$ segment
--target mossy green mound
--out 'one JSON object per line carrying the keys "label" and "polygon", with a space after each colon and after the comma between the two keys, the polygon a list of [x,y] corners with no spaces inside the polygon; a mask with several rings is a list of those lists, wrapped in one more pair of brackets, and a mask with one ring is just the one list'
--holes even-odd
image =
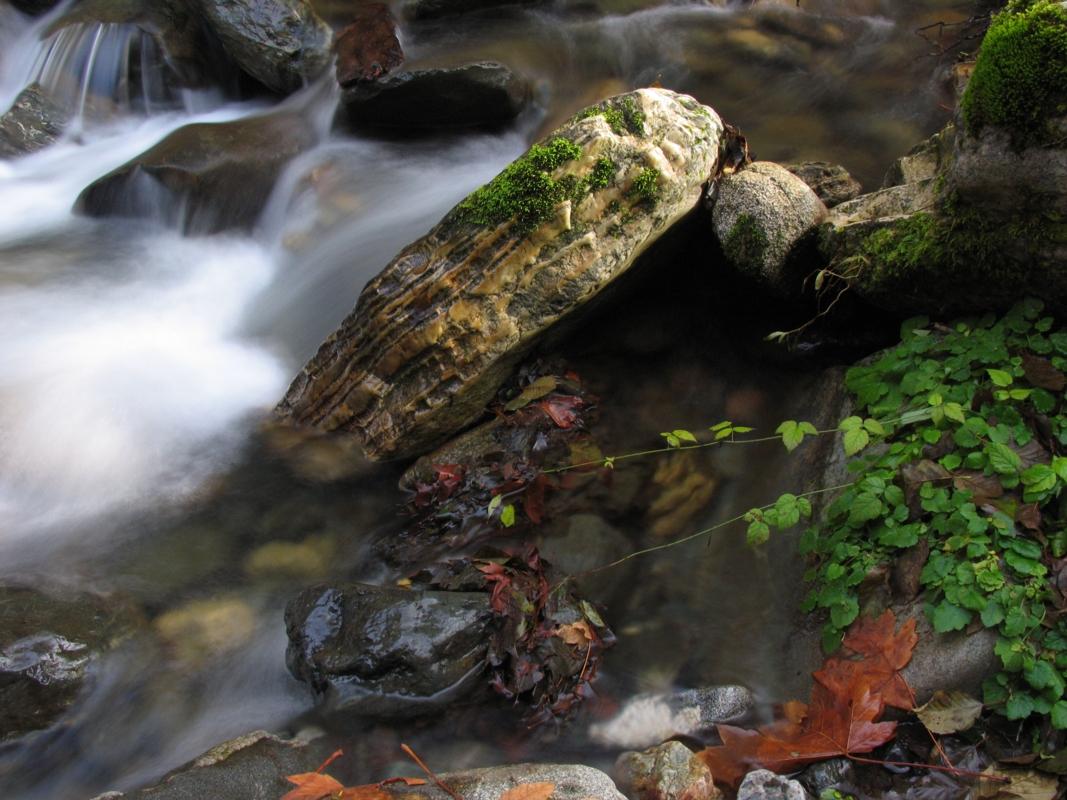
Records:
{"label": "mossy green mound", "polygon": [[968,130],[974,134],[986,126],[999,126],[1010,130],[1014,146],[1020,148],[1049,141],[1049,120],[1067,112],[1067,9],[1053,0],[1038,0],[1025,3],[1015,2],[994,18],[983,42],[973,75],[961,102],[963,117]]}

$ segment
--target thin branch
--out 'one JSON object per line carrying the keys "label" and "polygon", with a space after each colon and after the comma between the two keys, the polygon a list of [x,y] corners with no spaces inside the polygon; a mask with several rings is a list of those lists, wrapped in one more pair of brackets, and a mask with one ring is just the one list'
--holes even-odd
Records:
{"label": "thin branch", "polygon": [[440,789],[448,794],[454,800],[463,800],[462,796],[449,786],[442,781],[422,760],[408,745],[402,743],[401,748],[405,754],[409,756],[427,775]]}

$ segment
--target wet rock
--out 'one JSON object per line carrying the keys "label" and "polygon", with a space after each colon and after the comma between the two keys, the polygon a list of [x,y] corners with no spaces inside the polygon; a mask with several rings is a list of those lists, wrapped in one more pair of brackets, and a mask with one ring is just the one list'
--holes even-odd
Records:
{"label": "wet rock", "polygon": [[294,787],[284,779],[286,775],[314,771],[331,752],[331,742],[317,732],[309,731],[288,740],[261,730],[249,733],[218,745],[191,762],[171,772],[154,786],[125,793],[109,793],[98,798],[127,798],[133,800],[188,800],[192,798],[225,798],[229,800],[256,800],[279,797]]}
{"label": "wet rock", "polygon": [[338,35],[335,47],[337,54],[336,75],[338,84],[347,87],[360,81],[372,81],[380,78],[400,65],[405,58],[397,34],[397,27],[388,6],[383,3],[369,3],[357,9],[355,19]]}
{"label": "wet rock", "polygon": [[616,764],[616,771],[620,776],[620,783],[638,800],[717,800],[723,794],[715,787],[711,770],[695,753],[678,741],[670,741],[642,752],[628,752],[621,755]]}
{"label": "wet rock", "polygon": [[306,0],[200,0],[207,26],[218,36],[227,52],[243,70],[270,89],[280,93],[288,93],[300,88],[325,71],[331,60],[332,30],[320,19]]}
{"label": "wet rock", "polygon": [[812,764],[804,769],[797,778],[814,797],[820,797],[823,791],[841,786],[848,786],[855,782],[855,771],[853,762],[845,758],[835,758]]}
{"label": "wet rock", "polygon": [[745,168],[720,180],[711,216],[715,232],[731,265],[784,296],[794,296],[803,276],[793,273],[791,261],[797,261],[802,241],[826,218],[826,207],[806,183],[782,166],[768,162],[755,162]]}
{"label": "wet rock", "polygon": [[365,288],[355,309],[296,378],[276,411],[281,419],[295,424],[356,433],[370,458],[413,457],[430,450],[476,420],[498,388],[546,330],[575,311],[631,266],[637,256],[666,230],[695,207],[717,160],[722,123],[714,112],[683,95],[660,89],[643,89],[583,113],[449,213],[429,234],[408,247]]}
{"label": "wet rock", "polygon": [[182,127],[145,152],[89,185],[77,198],[75,210],[90,216],[156,216],[191,230],[211,232],[232,228],[250,228],[255,222],[285,164],[315,143],[316,134],[304,114],[289,112],[254,117],[225,123],[201,123]]}
{"label": "wet rock", "polygon": [[67,112],[53,101],[39,84],[32,84],[20,93],[10,109],[0,117],[0,158],[10,158],[38,151],[54,143],[62,134],[68,120]]}
{"label": "wet rock", "polygon": [[590,739],[610,747],[641,748],[656,744],[677,735],[690,735],[709,730],[716,724],[725,723],[735,724],[749,716],[754,710],[755,702],[751,692],[743,686],[725,685],[677,692],[672,694],[640,695],[630,700],[613,719],[590,726]]}
{"label": "wet rock", "polygon": [[457,15],[510,6],[537,6],[544,0],[406,0],[402,5],[402,12],[405,17],[412,20],[424,20]]}
{"label": "wet rock", "polygon": [[737,794],[737,800],[807,800],[807,796],[803,786],[799,782],[776,774],[768,770],[761,769],[748,773],[743,780]]}
{"label": "wet rock", "polygon": [[[552,564],[564,575],[578,575],[586,571],[615,561],[633,550],[633,545],[627,537],[596,514],[575,514],[557,520],[545,531],[540,540],[539,551],[542,557]],[[591,601],[607,603],[613,591],[627,576],[627,571],[618,569],[581,577],[575,583]]]}
{"label": "wet rock", "polygon": [[813,161],[784,165],[788,170],[806,183],[815,193],[828,209],[859,196],[862,191],[862,186],[843,166],[821,161]]}
{"label": "wet rock", "polygon": [[52,9],[58,4],[59,0],[11,0],[11,4],[17,9],[25,13],[33,15],[40,15]]}
{"label": "wet rock", "polygon": [[419,592],[360,584],[311,587],[288,604],[285,615],[289,641],[287,665],[294,676],[309,684],[321,705],[329,712],[343,711],[372,716],[408,716],[437,711],[472,691],[483,679],[492,618],[487,594],[474,592]]}
{"label": "wet rock", "polygon": [[139,616],[129,607],[106,598],[92,595],[51,596],[29,588],[0,587],[0,739],[47,727],[75,701],[88,675],[92,662],[103,653],[131,634],[140,622]]}
{"label": "wet rock", "polygon": [[304,578],[324,578],[329,572],[338,548],[335,539],[323,536],[313,536],[299,542],[275,541],[266,543],[249,554],[244,565],[245,573],[252,578],[272,578],[281,579]]}
{"label": "wet rock", "polygon": [[393,129],[411,131],[504,125],[514,119],[526,105],[531,91],[527,81],[502,64],[486,61],[454,68],[432,69],[395,72],[379,80],[350,83],[343,93],[337,119],[354,129]]}
{"label": "wet rock", "polygon": [[[550,783],[554,787],[548,800],[625,800],[611,779],[604,773],[591,767],[579,765],[529,764],[516,764],[442,774],[440,779],[466,800],[497,800],[507,792],[525,784]],[[396,797],[424,797],[428,800],[442,800],[443,792],[428,784],[422,786],[389,788]]]}
{"label": "wet rock", "polygon": [[649,531],[656,540],[667,539],[680,533],[700,514],[707,508],[719,484],[719,478],[711,469],[709,461],[704,453],[678,453],[657,463],[650,482],[656,494],[649,501],[646,513],[649,523]]}
{"label": "wet rock", "polygon": [[244,600],[237,597],[222,597],[218,598],[195,600],[162,614],[153,621],[153,627],[173,658],[190,665],[199,665],[219,655],[239,649],[251,640],[257,624],[256,611]]}

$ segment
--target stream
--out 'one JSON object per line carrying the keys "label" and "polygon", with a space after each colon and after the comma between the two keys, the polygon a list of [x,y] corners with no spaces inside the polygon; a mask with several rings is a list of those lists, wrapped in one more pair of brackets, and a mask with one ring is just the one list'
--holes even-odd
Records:
{"label": "stream", "polygon": [[[221,741],[260,728],[283,733],[324,724],[350,753],[349,770],[360,783],[411,771],[398,750],[405,741],[438,771],[524,760],[611,766],[619,750],[590,739],[589,729],[638,693],[738,682],[748,686],[767,709],[795,679],[780,654],[798,589],[794,557],[784,543],[759,554],[744,548],[741,529],[629,563],[598,586],[620,643],[607,653],[594,700],[565,727],[528,731],[509,704],[471,706],[429,721],[363,722],[346,729],[316,718],[309,693],[285,670],[284,604],[302,587],[332,577],[395,578],[371,555],[370,543],[399,529],[399,464],[371,465],[346,441],[305,440],[267,423],[291,378],[351,309],[362,287],[399,251],[561,121],[597,99],[654,82],[694,96],[743,130],[758,157],[784,162],[819,159],[843,164],[870,190],[897,156],[944,124],[949,90],[945,67],[914,29],[939,19],[962,20],[971,5],[940,0],[868,0],[722,4],[617,0],[404,25],[401,37],[410,67],[499,59],[534,80],[536,102],[506,130],[391,140],[330,132],[337,94],[326,78],[284,100],[234,99],[228,87],[180,90],[149,78],[160,55],[134,26],[84,24],[45,34],[70,3],[31,19],[0,0],[0,107],[36,79],[77,112],[62,141],[30,156],[0,162],[0,582],[105,594],[134,609],[141,631],[98,663],[88,689],[58,723],[39,733],[0,743],[0,789],[6,798],[61,800],[145,786]],[[705,427],[727,417],[767,432],[784,418],[816,418],[822,412],[817,371],[761,342],[787,311],[731,294],[696,253],[684,251],[657,275],[633,279],[612,307],[593,312],[557,350],[602,401],[594,433],[606,453],[655,447],[660,429]],[[256,118],[282,108],[312,119],[319,143],[287,165],[251,231],[204,234],[171,213],[142,208],[138,219],[82,217],[71,210],[82,189],[186,124]],[[607,515],[629,549],[674,538],[738,514],[795,485],[797,464],[769,445],[717,452],[677,465],[699,489],[657,511],[634,510],[635,480],[655,502],[673,479],[650,465],[625,475],[582,518]],[[278,544],[302,559],[298,568],[277,563]]]}

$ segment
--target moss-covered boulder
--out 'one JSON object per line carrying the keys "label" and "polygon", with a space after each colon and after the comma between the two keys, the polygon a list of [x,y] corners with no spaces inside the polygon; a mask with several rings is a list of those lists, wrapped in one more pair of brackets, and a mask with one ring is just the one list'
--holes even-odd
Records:
{"label": "moss-covered boulder", "polygon": [[406,248],[364,290],[353,312],[298,375],[276,413],[293,424],[355,433],[372,459],[411,457],[423,454],[475,421],[515,366],[551,326],[574,313],[632,265],[638,256],[676,221],[695,209],[718,162],[723,126],[716,113],[684,95],[661,89],[643,89],[594,106],[569,121],[457,206],[427,235]]}
{"label": "moss-covered boulder", "polygon": [[966,312],[1002,308],[1027,295],[1041,296],[1058,312],[1067,309],[1067,129],[1067,7],[1052,0],[1014,0],[992,20],[958,108],[954,126],[913,151],[889,175],[892,187],[836,208],[821,240],[836,273],[846,276],[855,292],[877,305],[899,312]]}
{"label": "moss-covered boulder", "polygon": [[827,211],[823,203],[806,183],[784,167],[770,162],[756,162],[720,180],[711,216],[714,229],[728,261],[735,268],[777,292],[787,296],[796,292],[802,277],[794,267],[803,267],[798,262],[803,259],[801,244],[826,217]]}

